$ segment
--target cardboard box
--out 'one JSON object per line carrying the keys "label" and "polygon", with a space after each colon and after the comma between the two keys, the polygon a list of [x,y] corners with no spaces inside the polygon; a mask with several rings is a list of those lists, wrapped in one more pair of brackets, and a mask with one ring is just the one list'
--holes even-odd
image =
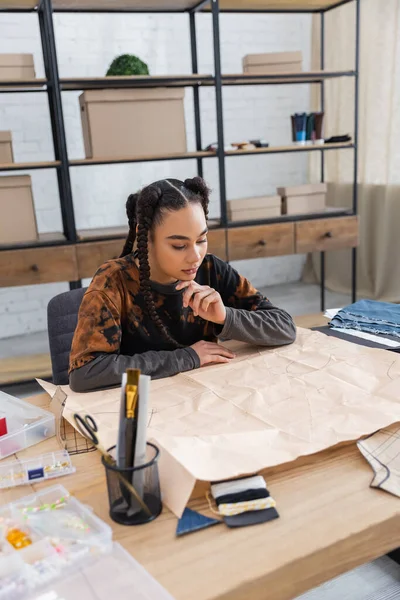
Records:
{"label": "cardboard box", "polygon": [[227,202],[227,211],[228,219],[233,222],[250,220],[265,219],[273,217],[280,216],[281,212],[281,197],[276,195],[272,196],[255,197],[233,200]]}
{"label": "cardboard box", "polygon": [[133,157],[138,156],[184,153],[187,151],[184,109],[184,88],[152,88],[148,89],[127,89],[119,90],[113,89],[86,91],[79,98],[80,104],[86,158],[100,157],[115,158],[123,156]]}
{"label": "cardboard box", "polygon": [[232,222],[267,219],[270,218],[279,217],[281,214],[281,206],[273,208],[268,208],[252,209],[236,211],[232,213],[228,211],[228,219]]}
{"label": "cardboard box", "polygon": [[271,209],[280,207],[281,199],[279,195],[272,196],[265,196],[245,198],[227,201],[227,205],[228,211],[234,212],[240,210],[256,209],[271,208]]}
{"label": "cardboard box", "polygon": [[31,178],[28,174],[21,176],[0,176],[0,243],[7,244],[36,241],[38,236],[33,200],[31,182]]}
{"label": "cardboard box", "polygon": [[14,162],[12,147],[12,136],[10,131],[0,131],[0,164],[10,163]]}
{"label": "cardboard box", "polygon": [[304,214],[324,211],[326,206],[327,183],[320,183],[318,184],[310,184],[298,186],[282,187],[277,188],[277,191],[282,198],[282,214],[292,215],[297,214]]}
{"label": "cardboard box", "polygon": [[34,79],[36,78],[34,66],[33,54],[0,54],[0,79],[5,80],[23,80]]}
{"label": "cardboard box", "polygon": [[278,195],[282,197],[300,196],[304,196],[314,194],[327,194],[327,183],[317,183],[315,184],[308,184],[296,186],[292,186],[278,187],[277,190]]}
{"label": "cardboard box", "polygon": [[243,59],[243,72],[250,74],[263,74],[296,73],[302,71],[302,51],[297,52],[290,52],[272,53],[254,54],[246,55]]}

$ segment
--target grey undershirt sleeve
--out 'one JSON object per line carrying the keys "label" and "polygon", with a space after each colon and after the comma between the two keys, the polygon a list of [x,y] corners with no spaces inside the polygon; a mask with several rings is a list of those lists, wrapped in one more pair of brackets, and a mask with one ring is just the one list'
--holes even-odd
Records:
{"label": "grey undershirt sleeve", "polygon": [[285,311],[272,305],[268,308],[251,311],[243,309],[237,309],[226,306],[226,319],[222,330],[218,337],[225,339],[232,339],[245,342],[252,344],[266,346],[276,346],[289,344],[295,341],[296,337],[296,327],[291,316]]}
{"label": "grey undershirt sleeve", "polygon": [[97,389],[121,385],[122,374],[129,368],[139,368],[142,374],[149,375],[154,379],[172,376],[178,373],[187,371],[200,367],[200,360],[197,354],[191,347],[167,351],[150,351],[132,356],[113,354],[101,354],[88,363],[79,368],[75,369],[70,373],[69,380],[71,389],[76,392],[88,392]]}

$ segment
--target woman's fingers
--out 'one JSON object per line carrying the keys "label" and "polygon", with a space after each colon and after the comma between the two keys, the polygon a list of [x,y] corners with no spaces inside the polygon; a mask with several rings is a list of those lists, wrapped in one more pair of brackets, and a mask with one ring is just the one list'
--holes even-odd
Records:
{"label": "woman's fingers", "polygon": [[185,307],[189,306],[190,301],[194,293],[195,288],[194,287],[193,282],[190,282],[185,291],[183,295],[183,306]]}
{"label": "woman's fingers", "polygon": [[235,357],[235,354],[231,351],[223,346],[220,345],[215,343],[211,343],[212,345],[210,349],[209,348],[209,353],[213,355],[220,355],[231,359]]}
{"label": "woman's fingers", "polygon": [[196,290],[194,296],[192,297],[191,306],[193,311],[195,315],[198,315],[200,307],[204,308],[204,300],[215,291],[211,288],[207,288],[200,291]]}
{"label": "woman's fingers", "polygon": [[230,359],[224,356],[216,354],[212,355],[209,355],[206,359],[205,364],[216,363],[229,363],[230,361]]}
{"label": "woman's fingers", "polygon": [[206,313],[211,303],[212,304],[219,301],[220,297],[219,293],[214,290],[210,290],[211,293],[205,296],[201,303],[201,307]]}

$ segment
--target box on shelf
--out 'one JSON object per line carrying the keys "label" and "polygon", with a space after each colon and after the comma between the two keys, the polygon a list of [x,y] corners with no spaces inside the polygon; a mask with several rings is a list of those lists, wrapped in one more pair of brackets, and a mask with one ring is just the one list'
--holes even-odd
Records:
{"label": "box on shelf", "polygon": [[243,59],[243,72],[249,74],[258,75],[263,75],[285,73],[296,73],[302,71],[302,51],[296,52],[288,52],[272,53],[252,54],[246,55]]}
{"label": "box on shelf", "polygon": [[297,214],[304,214],[317,212],[325,210],[326,205],[327,183],[321,183],[317,184],[311,184],[287,187],[280,187],[276,189],[282,200],[282,214],[292,215]]}
{"label": "box on shelf", "polygon": [[34,59],[32,54],[0,54],[0,79],[5,80],[22,80],[35,79]]}
{"label": "box on shelf", "polygon": [[21,176],[0,176],[0,243],[7,244],[36,241],[38,236],[36,220],[33,201],[31,178],[28,174]]}
{"label": "box on shelf", "polygon": [[10,163],[14,162],[12,146],[12,138],[11,131],[0,131],[0,164]]}
{"label": "box on shelf", "polygon": [[80,102],[82,123],[86,157],[91,158],[98,157],[117,158],[123,156],[139,156],[183,153],[187,152],[184,107],[184,88],[153,88],[149,89],[126,89],[120,90],[112,89],[84,91],[79,98]]}
{"label": "box on shelf", "polygon": [[227,211],[228,219],[233,222],[261,219],[265,219],[280,216],[281,212],[281,197],[276,195],[274,196],[266,196],[232,200],[227,202]]}

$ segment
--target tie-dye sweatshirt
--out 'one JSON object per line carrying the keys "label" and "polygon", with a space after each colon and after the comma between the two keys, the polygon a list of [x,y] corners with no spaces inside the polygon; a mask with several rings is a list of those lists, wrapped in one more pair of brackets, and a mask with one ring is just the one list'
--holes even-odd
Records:
{"label": "tie-dye sweatshirt", "polygon": [[201,285],[207,285],[218,291],[226,308],[226,320],[222,327],[195,315],[190,307],[183,308],[183,291],[177,291],[174,284],[165,285],[151,282],[153,296],[157,312],[172,336],[183,348],[175,349],[162,335],[147,313],[143,295],[140,291],[139,272],[133,254],[122,258],[108,261],[99,268],[83,298],[73,340],[70,358],[70,386],[76,391],[86,391],[120,384],[122,374],[128,368],[137,368],[154,379],[170,376],[199,367],[200,363],[198,355],[190,346],[201,340],[215,341],[219,338],[239,340],[258,345],[271,346],[288,344],[294,341],[296,335],[293,320],[287,312],[276,307],[228,264],[211,254],[206,256],[196,275],[195,281]]}

